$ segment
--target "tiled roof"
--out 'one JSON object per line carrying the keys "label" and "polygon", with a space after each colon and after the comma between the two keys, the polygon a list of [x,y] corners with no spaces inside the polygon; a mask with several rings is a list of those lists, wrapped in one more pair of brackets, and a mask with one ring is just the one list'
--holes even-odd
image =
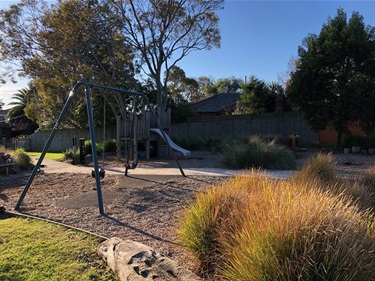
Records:
{"label": "tiled roof", "polygon": [[240,98],[240,94],[238,93],[223,93],[225,94],[221,94],[215,95],[204,100],[203,100],[191,105],[191,110],[194,112],[207,112],[205,113],[221,112],[235,107],[237,102]]}

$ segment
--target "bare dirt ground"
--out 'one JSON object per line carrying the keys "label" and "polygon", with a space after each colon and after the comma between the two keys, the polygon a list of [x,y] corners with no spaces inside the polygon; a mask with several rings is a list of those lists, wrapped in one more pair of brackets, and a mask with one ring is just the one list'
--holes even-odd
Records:
{"label": "bare dirt ground", "polygon": [[[194,268],[190,255],[179,245],[176,230],[179,215],[188,202],[194,199],[194,194],[199,191],[203,191],[207,186],[224,181],[226,177],[202,176],[188,176],[142,175],[125,177],[121,175],[108,175],[101,181],[105,215],[99,214],[95,184],[95,179],[89,174],[67,174],[59,173],[49,174],[46,167],[46,173],[37,175],[22,204],[19,212],[33,215],[63,223],[89,231],[109,238],[116,236],[123,239],[128,239],[143,243],[152,247],[158,252],[175,260],[181,265],[190,269]],[[28,178],[29,171],[8,176],[0,175],[0,207],[4,206],[7,210],[13,210]],[[375,166],[375,155],[361,155],[334,153],[337,171],[342,175],[358,175],[371,166]],[[219,156],[203,151],[194,151],[191,159],[180,159],[181,167],[208,168],[220,167]],[[176,167],[176,163],[170,158],[158,160],[140,161],[139,167],[148,168]],[[106,160],[106,167],[118,167],[124,164],[115,161],[114,155],[107,155]],[[298,151],[298,162],[302,163],[313,151]]]}

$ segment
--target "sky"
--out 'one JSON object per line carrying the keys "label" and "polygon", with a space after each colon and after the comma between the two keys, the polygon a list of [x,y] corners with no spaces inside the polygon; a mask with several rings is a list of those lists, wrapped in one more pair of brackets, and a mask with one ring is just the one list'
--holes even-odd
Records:
{"label": "sky", "polygon": [[[297,51],[304,38],[312,33],[319,34],[323,24],[327,22],[328,18],[335,16],[339,7],[343,8],[349,19],[353,11],[359,12],[364,18],[364,23],[375,27],[375,0],[361,0],[353,1],[343,0],[339,1],[321,0],[310,1],[300,0],[292,0],[288,1],[282,0],[225,0],[224,9],[218,12],[220,20],[219,25],[221,36],[221,48],[192,52],[177,65],[185,71],[186,76],[196,78],[202,76],[207,76],[217,80],[221,78],[234,77],[244,80],[252,75],[266,82],[278,82],[278,76],[288,70],[288,62],[293,57],[297,57]],[[11,100],[11,96],[19,89],[27,86],[27,79],[15,84],[7,84],[0,87],[0,97],[6,104]],[[0,8],[5,8],[16,1],[0,0]]]}

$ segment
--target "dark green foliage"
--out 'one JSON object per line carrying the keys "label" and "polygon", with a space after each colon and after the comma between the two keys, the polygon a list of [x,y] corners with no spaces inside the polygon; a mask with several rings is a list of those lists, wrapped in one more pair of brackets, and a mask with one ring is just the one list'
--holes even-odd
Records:
{"label": "dark green foliage", "polygon": [[375,81],[375,32],[374,28],[364,24],[362,16],[355,12],[348,21],[346,13],[342,9],[338,9],[337,14],[333,19],[329,18],[327,23],[323,25],[319,35],[312,34],[304,39],[303,44],[299,49],[299,58],[296,64],[296,69],[292,74],[287,90],[287,97],[297,111],[299,111],[314,129],[319,130],[333,127],[338,133],[337,145],[341,144],[340,140],[342,135],[348,131],[348,126],[352,121],[366,130],[373,129],[375,121],[375,89],[374,85]]}
{"label": "dark green foliage", "polygon": [[116,140],[112,139],[108,139],[110,140],[105,140],[103,143],[103,151],[108,152],[115,152],[117,148]]}
{"label": "dark green foliage", "polygon": [[276,140],[268,141],[258,136],[250,138],[248,141],[238,141],[227,143],[223,152],[222,153],[222,162],[227,168],[236,169],[262,168],[267,169],[291,170],[296,168],[296,159],[292,152],[286,147],[277,143]]}

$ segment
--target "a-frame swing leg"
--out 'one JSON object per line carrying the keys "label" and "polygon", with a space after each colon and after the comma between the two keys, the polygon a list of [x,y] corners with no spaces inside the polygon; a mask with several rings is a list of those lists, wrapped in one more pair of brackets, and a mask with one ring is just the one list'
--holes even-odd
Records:
{"label": "a-frame swing leg", "polygon": [[49,136],[40,156],[34,168],[15,207],[17,211],[19,209],[26,194],[33,181],[38,170],[53,139],[56,133],[56,131],[59,127],[65,115],[67,110],[71,103],[76,90],[77,90],[80,85],[84,85],[87,103],[87,109],[90,128],[90,136],[92,141],[93,163],[94,161],[96,183],[97,189],[98,200],[99,210],[100,214],[104,214],[104,211],[102,197],[98,163],[96,147],[96,141],[93,120],[92,108],[90,99],[90,95],[89,84],[85,82],[79,82],[75,84],[75,85],[69,95],[69,96],[57,121]]}

